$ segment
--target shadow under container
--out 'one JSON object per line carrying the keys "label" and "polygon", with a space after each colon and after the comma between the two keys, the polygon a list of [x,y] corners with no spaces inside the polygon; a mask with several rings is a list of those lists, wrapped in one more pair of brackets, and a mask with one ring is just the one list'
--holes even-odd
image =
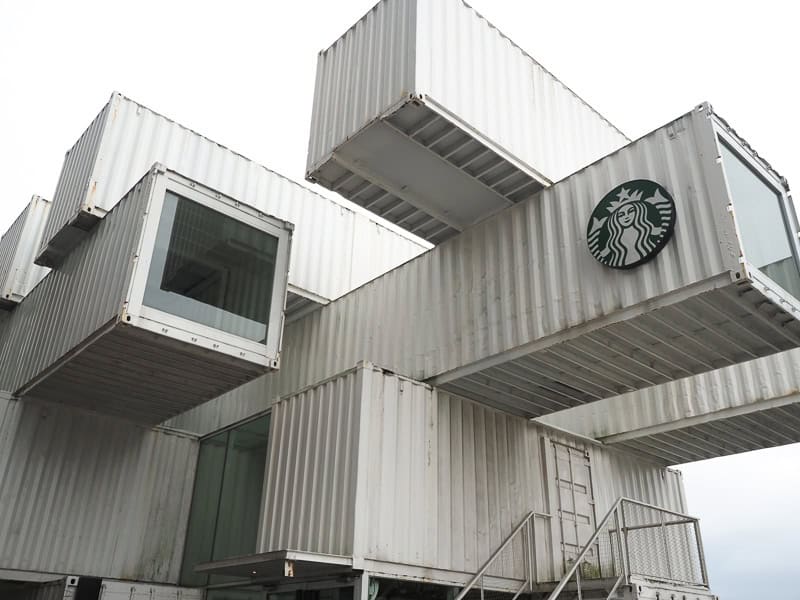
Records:
{"label": "shadow under container", "polygon": [[[279,367],[292,225],[269,216],[156,164],[65,260],[18,310],[7,346],[21,350],[6,374],[16,395],[35,397],[154,424],[221,394]],[[35,341],[27,344],[22,338],[27,330]]]}

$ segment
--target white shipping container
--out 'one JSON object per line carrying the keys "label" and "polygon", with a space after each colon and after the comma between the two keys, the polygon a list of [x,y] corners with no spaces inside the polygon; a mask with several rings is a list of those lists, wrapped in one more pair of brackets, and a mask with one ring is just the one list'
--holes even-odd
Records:
{"label": "white shipping container", "polygon": [[5,234],[0,239],[0,308],[11,308],[22,300],[39,282],[49,272],[48,268],[34,264],[34,258],[41,242],[45,225],[51,206],[51,202],[35,194],[29,203]]}
{"label": "white shipping container", "polygon": [[330,189],[436,244],[496,211],[530,197],[539,190],[626,144],[629,139],[463,1],[459,0],[382,0],[330,47],[319,54],[306,177]]}
{"label": "white shipping container", "polygon": [[[345,573],[355,568],[389,577],[424,577],[426,581],[462,586],[531,509],[537,512],[537,567],[540,582],[557,580],[561,573],[561,527],[556,500],[556,444],[587,456],[593,473],[589,493],[599,518],[623,495],[685,513],[681,475],[633,455],[604,448],[484,406],[365,364],[276,401],[272,406],[269,454],[260,542],[254,556],[219,560],[220,571],[270,577],[272,561],[282,561],[284,551],[306,556],[295,563],[297,577],[315,560]],[[493,578],[522,578],[523,567],[521,539],[517,540],[506,558],[488,573]]]}
{"label": "white shipping container", "polygon": [[[286,328],[282,372],[264,377],[177,419],[187,429],[216,427],[263,407],[264,401],[328,378],[365,357],[416,380],[427,381],[509,412],[533,417],[695,375],[796,347],[800,341],[798,300],[760,270],[764,263],[747,250],[753,231],[740,231],[739,204],[733,196],[720,149],[723,143],[736,146],[738,155],[769,184],[777,218],[782,206],[790,223],[794,214],[783,182],[704,104],[687,114],[525,201],[500,213]],[[654,259],[634,269],[611,269],[592,258],[587,243],[587,223],[599,199],[620,184],[641,178],[661,182],[673,195],[677,217],[673,238]],[[779,229],[767,230],[772,241],[785,241],[786,259],[797,274],[795,238],[779,219]],[[747,219],[764,227],[766,218]]]}
{"label": "white shipping container", "polygon": [[152,429],[60,405],[7,399],[0,394],[0,523],[0,564],[6,569],[129,579],[152,582],[177,583],[198,454],[197,438]]}
{"label": "white shipping container", "polygon": [[[264,212],[295,224],[290,271],[290,309],[318,306],[336,298],[428,249],[429,245],[419,238],[379,224],[370,214],[345,201],[339,202],[324,197],[115,92],[104,108],[67,154],[54,196],[54,207],[42,239],[37,263],[57,265],[86,234],[133,186],[153,164],[157,162],[211,188]],[[370,248],[365,261],[363,247]]]}
{"label": "white shipping container", "polygon": [[541,421],[573,432],[644,453],[667,464],[677,464],[781,445],[800,442],[800,350],[792,350],[718,370],[610,398],[541,417]]}
{"label": "white shipping container", "polygon": [[21,396],[28,395],[154,424],[238,386],[279,366],[292,226],[164,168],[157,164],[62,263],[19,305],[4,328],[0,354],[0,388]]}

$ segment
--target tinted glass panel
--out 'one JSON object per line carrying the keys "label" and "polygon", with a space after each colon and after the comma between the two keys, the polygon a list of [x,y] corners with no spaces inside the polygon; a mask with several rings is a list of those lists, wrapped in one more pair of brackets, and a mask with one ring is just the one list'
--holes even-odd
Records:
{"label": "tinted glass panel", "polygon": [[212,559],[218,559],[251,553],[256,549],[258,525],[267,452],[268,428],[268,417],[262,417],[230,432],[216,535]]}
{"label": "tinted glass panel", "polygon": [[266,463],[269,426],[269,414],[238,427],[206,439],[201,442],[181,573],[182,585],[200,586],[232,579],[227,577],[196,574],[193,568],[199,563],[255,553]]}
{"label": "tinted glass panel", "polygon": [[181,582],[186,585],[207,585],[207,575],[194,573],[194,568],[196,564],[210,560],[214,541],[228,438],[229,432],[225,432],[205,440],[200,445],[190,517],[188,524],[186,541],[181,574]]}
{"label": "tinted glass panel", "polygon": [[266,340],[278,242],[277,238],[195,202],[167,192],[159,223],[153,256],[145,289],[144,304],[171,314],[242,337],[261,342]]}
{"label": "tinted glass panel", "polygon": [[783,214],[780,195],[768,185],[724,144],[720,144],[729,187],[731,192],[737,223],[741,233],[746,260],[795,296],[800,298],[800,276],[793,254],[787,226]]}

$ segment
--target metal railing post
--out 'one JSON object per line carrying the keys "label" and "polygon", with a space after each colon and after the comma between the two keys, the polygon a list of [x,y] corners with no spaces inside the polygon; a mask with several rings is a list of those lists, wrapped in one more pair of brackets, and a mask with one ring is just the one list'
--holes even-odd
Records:
{"label": "metal railing post", "polygon": [[621,573],[618,575],[623,575],[626,585],[629,581],[626,558],[625,557],[625,552],[623,548],[622,533],[621,523],[619,509],[615,516],[617,539],[619,566]]}
{"label": "metal railing post", "polygon": [[578,564],[578,568],[575,572],[576,576],[577,594],[577,600],[582,600],[581,580],[580,575],[580,564]]}
{"label": "metal railing post", "polygon": [[[479,584],[481,588],[481,600],[484,600],[484,577],[492,565],[513,542],[518,535],[522,535],[523,551],[528,546],[528,555],[523,557],[523,571],[528,571],[528,581],[531,582],[531,572],[538,576],[535,551],[535,533],[531,533],[530,527],[532,527],[535,517],[550,519],[552,515],[531,511],[515,528],[456,596],[453,600],[463,600],[470,590]],[[526,544],[528,539],[532,540]]]}
{"label": "metal railing post", "polygon": [[696,540],[700,563],[702,581],[704,586],[709,587],[709,582],[702,540],[699,524],[699,520],[695,520],[694,525]]}
{"label": "metal railing post", "polygon": [[620,503],[620,509],[622,520],[622,530],[624,542],[625,552],[625,562],[627,566],[626,570],[629,577],[632,573],[630,558],[630,550],[628,534],[626,514],[625,513],[625,503],[624,501]]}
{"label": "metal railing post", "polygon": [[660,527],[662,535],[664,548],[668,579],[673,579],[672,569],[671,565],[669,544],[668,546],[666,531],[664,518],[664,514],[662,512],[660,515],[661,523]]}
{"label": "metal railing post", "polygon": [[535,515],[531,521],[531,527],[530,531],[531,537],[531,546],[533,550],[533,579],[531,582],[531,591],[533,591],[533,583],[539,584],[538,557],[536,549],[536,517]]}
{"label": "metal railing post", "polygon": [[527,523],[524,533],[524,542],[527,549],[527,577],[531,591],[532,590],[534,565],[535,560],[534,555],[535,550],[531,544],[531,527],[534,520],[532,517]]}

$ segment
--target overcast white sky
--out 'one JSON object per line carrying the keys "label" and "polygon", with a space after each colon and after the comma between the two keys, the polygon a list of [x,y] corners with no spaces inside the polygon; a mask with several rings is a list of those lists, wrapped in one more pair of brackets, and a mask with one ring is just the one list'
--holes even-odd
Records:
{"label": "overcast white sky", "polygon": [[[303,179],[317,52],[331,43],[374,4],[373,0],[266,2],[84,2],[0,0],[0,172],[3,184],[0,205],[0,230],[4,232],[34,192],[51,198],[64,155],[114,89],[295,180]],[[707,99],[791,183],[800,181],[796,144],[800,134],[798,54],[795,3],[774,1],[734,2],[549,1],[474,0],[473,6],[632,138],[641,136]],[[702,518],[713,586],[724,600],[750,599],[771,593],[773,598],[800,599],[795,580],[798,562],[794,545],[800,534],[800,446],[795,446],[701,463],[685,468],[690,509]]]}

